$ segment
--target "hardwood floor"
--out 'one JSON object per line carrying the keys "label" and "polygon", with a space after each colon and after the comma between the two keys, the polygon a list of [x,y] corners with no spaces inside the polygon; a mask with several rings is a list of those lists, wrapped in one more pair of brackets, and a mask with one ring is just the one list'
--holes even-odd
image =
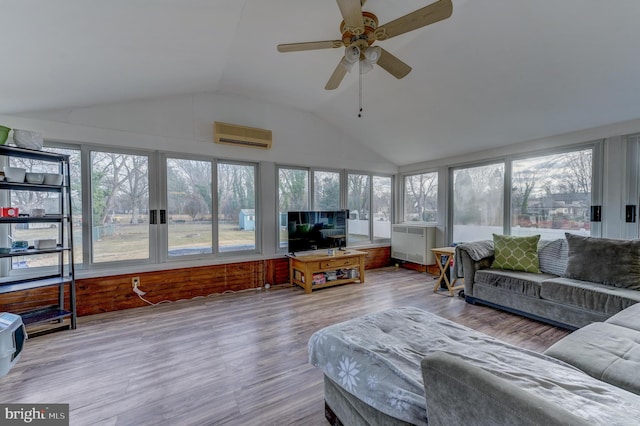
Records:
{"label": "hardwood floor", "polygon": [[432,292],[434,281],[431,275],[392,267],[366,271],[366,284],[352,284],[324,289],[306,295],[301,288],[285,286],[209,297],[79,318],[78,329],[29,339],[20,361],[6,377],[0,379],[0,402],[70,403],[70,425],[324,425],[322,373],[307,362],[307,342],[311,334],[322,327],[368,313],[399,306],[416,306],[519,346],[541,351],[566,335],[567,331],[489,308],[467,304],[462,299]]}

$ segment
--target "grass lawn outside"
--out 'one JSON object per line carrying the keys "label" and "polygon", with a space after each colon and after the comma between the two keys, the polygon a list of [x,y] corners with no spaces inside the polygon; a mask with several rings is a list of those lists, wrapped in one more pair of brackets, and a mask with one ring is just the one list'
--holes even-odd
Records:
{"label": "grass lawn outside", "polygon": [[[117,224],[111,225],[110,236],[105,232],[101,233],[100,238],[93,242],[94,262],[102,262],[149,259],[149,247],[150,229],[148,224]],[[169,237],[169,248],[173,253],[183,250],[190,250],[211,252],[212,242],[212,222],[200,222],[172,223],[168,225]],[[239,229],[237,224],[223,223],[218,225],[219,244],[222,249],[255,247],[255,231],[246,231]],[[41,256],[29,256],[14,258],[14,268],[21,267],[31,268],[36,267],[57,265],[57,255],[43,255]],[[28,240],[31,245],[35,239],[50,238],[57,238],[59,231],[55,228],[16,230],[13,238]],[[77,245],[74,249],[76,261],[81,260],[82,248]],[[79,232],[73,238],[78,242],[81,236]]]}

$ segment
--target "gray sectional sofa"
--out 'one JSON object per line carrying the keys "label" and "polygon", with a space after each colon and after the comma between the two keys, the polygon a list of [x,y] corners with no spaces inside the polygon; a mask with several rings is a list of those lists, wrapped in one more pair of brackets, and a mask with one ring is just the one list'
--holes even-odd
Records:
{"label": "gray sectional sofa", "polygon": [[416,308],[396,308],[326,327],[313,334],[309,341],[309,361],[324,373],[326,418],[334,425],[559,425],[640,425],[640,302],[640,240],[615,240],[566,234],[566,239],[527,242],[526,255],[521,258],[522,245],[512,249],[514,259],[504,254],[503,240],[483,241],[459,245],[456,250],[456,270],[464,277],[466,301],[486,304],[576,330],[541,354],[507,344],[489,336]]}
{"label": "gray sectional sofa", "polygon": [[620,312],[603,323],[594,323],[574,332],[551,347],[543,354],[510,345],[484,334],[415,308],[397,308],[368,315],[324,328],[314,333],[309,342],[310,362],[324,373],[326,415],[331,424],[355,426],[374,425],[552,425],[640,425],[640,303]]}
{"label": "gray sectional sofa", "polygon": [[464,296],[469,303],[479,303],[508,311],[570,329],[580,328],[592,322],[603,321],[624,309],[640,301],[640,240],[622,240],[588,237],[566,234],[566,239],[538,242],[539,273],[514,270],[491,268],[495,257],[493,241],[488,240],[461,244],[456,247],[456,274],[464,279]]}
{"label": "gray sectional sofa", "polygon": [[[437,352],[427,355],[421,362],[430,425],[571,425],[640,425],[640,414],[636,409],[640,395],[640,372],[638,368],[640,360],[640,305],[635,305],[613,316],[603,323],[594,323],[575,331],[549,348],[543,355],[549,358],[563,361],[574,368],[574,372],[548,364],[546,368],[541,362],[538,375],[533,374],[527,386],[520,386],[513,377],[490,374],[483,367],[474,365],[459,354]],[[566,390],[556,382],[547,380],[548,375],[544,368],[556,369],[564,372],[567,385],[571,388],[570,396],[562,395],[558,390]],[[545,391],[541,393],[531,392],[536,388]],[[525,376],[531,372],[523,370],[520,374]],[[514,359],[516,366],[521,362]]]}

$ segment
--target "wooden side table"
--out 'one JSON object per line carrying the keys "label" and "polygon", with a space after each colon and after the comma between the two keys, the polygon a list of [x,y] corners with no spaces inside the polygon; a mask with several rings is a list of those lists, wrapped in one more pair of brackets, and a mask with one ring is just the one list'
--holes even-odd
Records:
{"label": "wooden side table", "polygon": [[[450,296],[454,297],[454,291],[459,290],[464,288],[464,285],[454,286],[458,279],[456,277],[451,283],[447,273],[447,269],[451,262],[455,253],[455,247],[442,247],[432,249],[438,266],[440,270],[440,274],[434,288],[434,293],[438,291],[443,281],[449,291]],[[446,257],[446,262],[442,263],[442,257]]]}

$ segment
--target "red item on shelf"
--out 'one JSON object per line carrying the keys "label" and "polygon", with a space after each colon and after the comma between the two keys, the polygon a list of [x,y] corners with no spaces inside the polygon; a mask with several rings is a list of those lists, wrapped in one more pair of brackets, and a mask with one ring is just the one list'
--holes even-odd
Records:
{"label": "red item on shelf", "polygon": [[19,215],[19,210],[18,208],[10,207],[4,207],[0,208],[0,217],[18,217]]}

